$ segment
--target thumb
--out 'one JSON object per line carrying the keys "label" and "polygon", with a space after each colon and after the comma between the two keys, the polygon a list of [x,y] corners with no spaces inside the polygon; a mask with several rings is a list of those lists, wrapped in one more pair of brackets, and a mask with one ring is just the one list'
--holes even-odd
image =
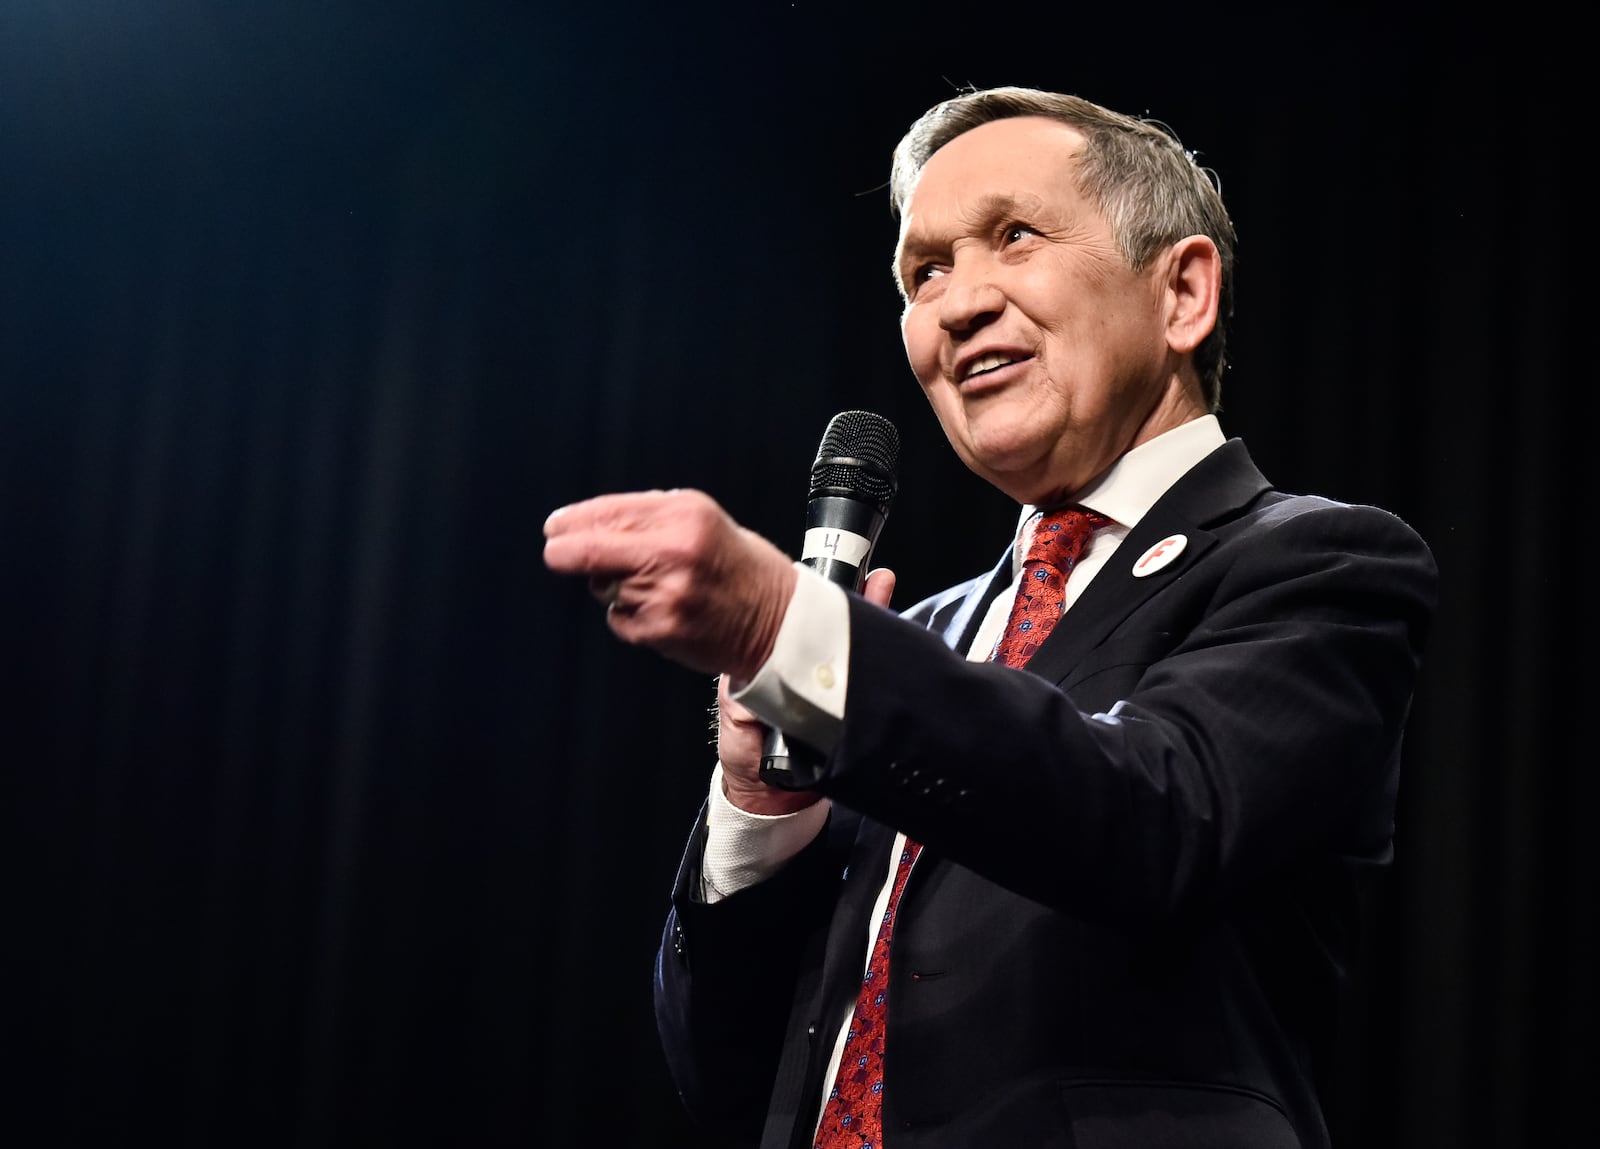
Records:
{"label": "thumb", "polygon": [[887,608],[893,593],[897,581],[895,572],[888,568],[879,568],[869,572],[862,591],[863,597],[878,606]]}

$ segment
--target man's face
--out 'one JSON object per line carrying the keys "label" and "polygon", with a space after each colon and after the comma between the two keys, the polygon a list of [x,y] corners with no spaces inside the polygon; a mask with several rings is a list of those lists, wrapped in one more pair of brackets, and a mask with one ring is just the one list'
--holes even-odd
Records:
{"label": "man's face", "polygon": [[1084,137],[1068,124],[1028,116],[989,122],[955,138],[930,157],[906,205],[895,266],[907,301],[901,324],[908,358],[951,444],[970,469],[1020,502],[1049,503],[1071,497],[1129,448],[1204,412],[1178,378],[1179,360],[1165,339],[1168,259],[1163,254],[1140,274],[1128,268],[1101,213],[1076,190],[1072,169]]}

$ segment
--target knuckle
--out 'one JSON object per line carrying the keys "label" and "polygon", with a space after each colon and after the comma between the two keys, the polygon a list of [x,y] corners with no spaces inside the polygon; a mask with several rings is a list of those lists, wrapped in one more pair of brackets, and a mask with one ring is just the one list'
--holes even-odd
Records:
{"label": "knuckle", "polygon": [[697,530],[708,531],[719,521],[722,512],[720,506],[708,495],[698,490],[683,491],[683,510],[687,521]]}

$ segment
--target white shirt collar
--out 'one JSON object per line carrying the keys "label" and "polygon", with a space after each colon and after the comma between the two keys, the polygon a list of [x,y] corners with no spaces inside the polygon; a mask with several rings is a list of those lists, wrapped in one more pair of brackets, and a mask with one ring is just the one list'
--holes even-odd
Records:
{"label": "white shirt collar", "polygon": [[[1073,501],[1112,519],[1126,531],[1134,526],[1172,485],[1202,459],[1226,441],[1217,416],[1208,414],[1178,426],[1128,451],[1096,479],[1081,491]],[[1024,504],[1018,520],[1018,538],[1039,508]]]}

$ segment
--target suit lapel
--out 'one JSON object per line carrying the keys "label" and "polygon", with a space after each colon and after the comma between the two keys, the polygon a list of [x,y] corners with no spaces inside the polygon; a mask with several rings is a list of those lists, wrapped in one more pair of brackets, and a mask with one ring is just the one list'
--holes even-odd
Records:
{"label": "suit lapel", "polygon": [[[1029,662],[1026,669],[1052,682],[1062,682],[1079,662],[1131,614],[1178,577],[1215,545],[1216,535],[1206,527],[1235,514],[1270,486],[1254,465],[1240,440],[1234,439],[1218,448],[1177,481],[1136,525]],[[1172,535],[1184,535],[1185,547],[1173,561],[1147,577],[1135,577],[1134,566],[1149,548]]]}
{"label": "suit lapel", "polygon": [[866,937],[870,913],[887,876],[888,857],[896,832],[885,824],[863,817],[859,826],[843,883],[831,936],[843,933],[849,935],[846,946],[831,946],[826,961],[824,980],[826,988],[836,985],[841,977],[849,984],[852,999],[859,986],[864,956],[859,943]]}
{"label": "suit lapel", "polygon": [[1009,586],[1012,578],[1012,547],[1008,546],[987,578],[974,579],[970,592],[961,600],[958,608],[946,623],[940,628],[942,636],[950,648],[962,654],[967,654],[992,600]]}

